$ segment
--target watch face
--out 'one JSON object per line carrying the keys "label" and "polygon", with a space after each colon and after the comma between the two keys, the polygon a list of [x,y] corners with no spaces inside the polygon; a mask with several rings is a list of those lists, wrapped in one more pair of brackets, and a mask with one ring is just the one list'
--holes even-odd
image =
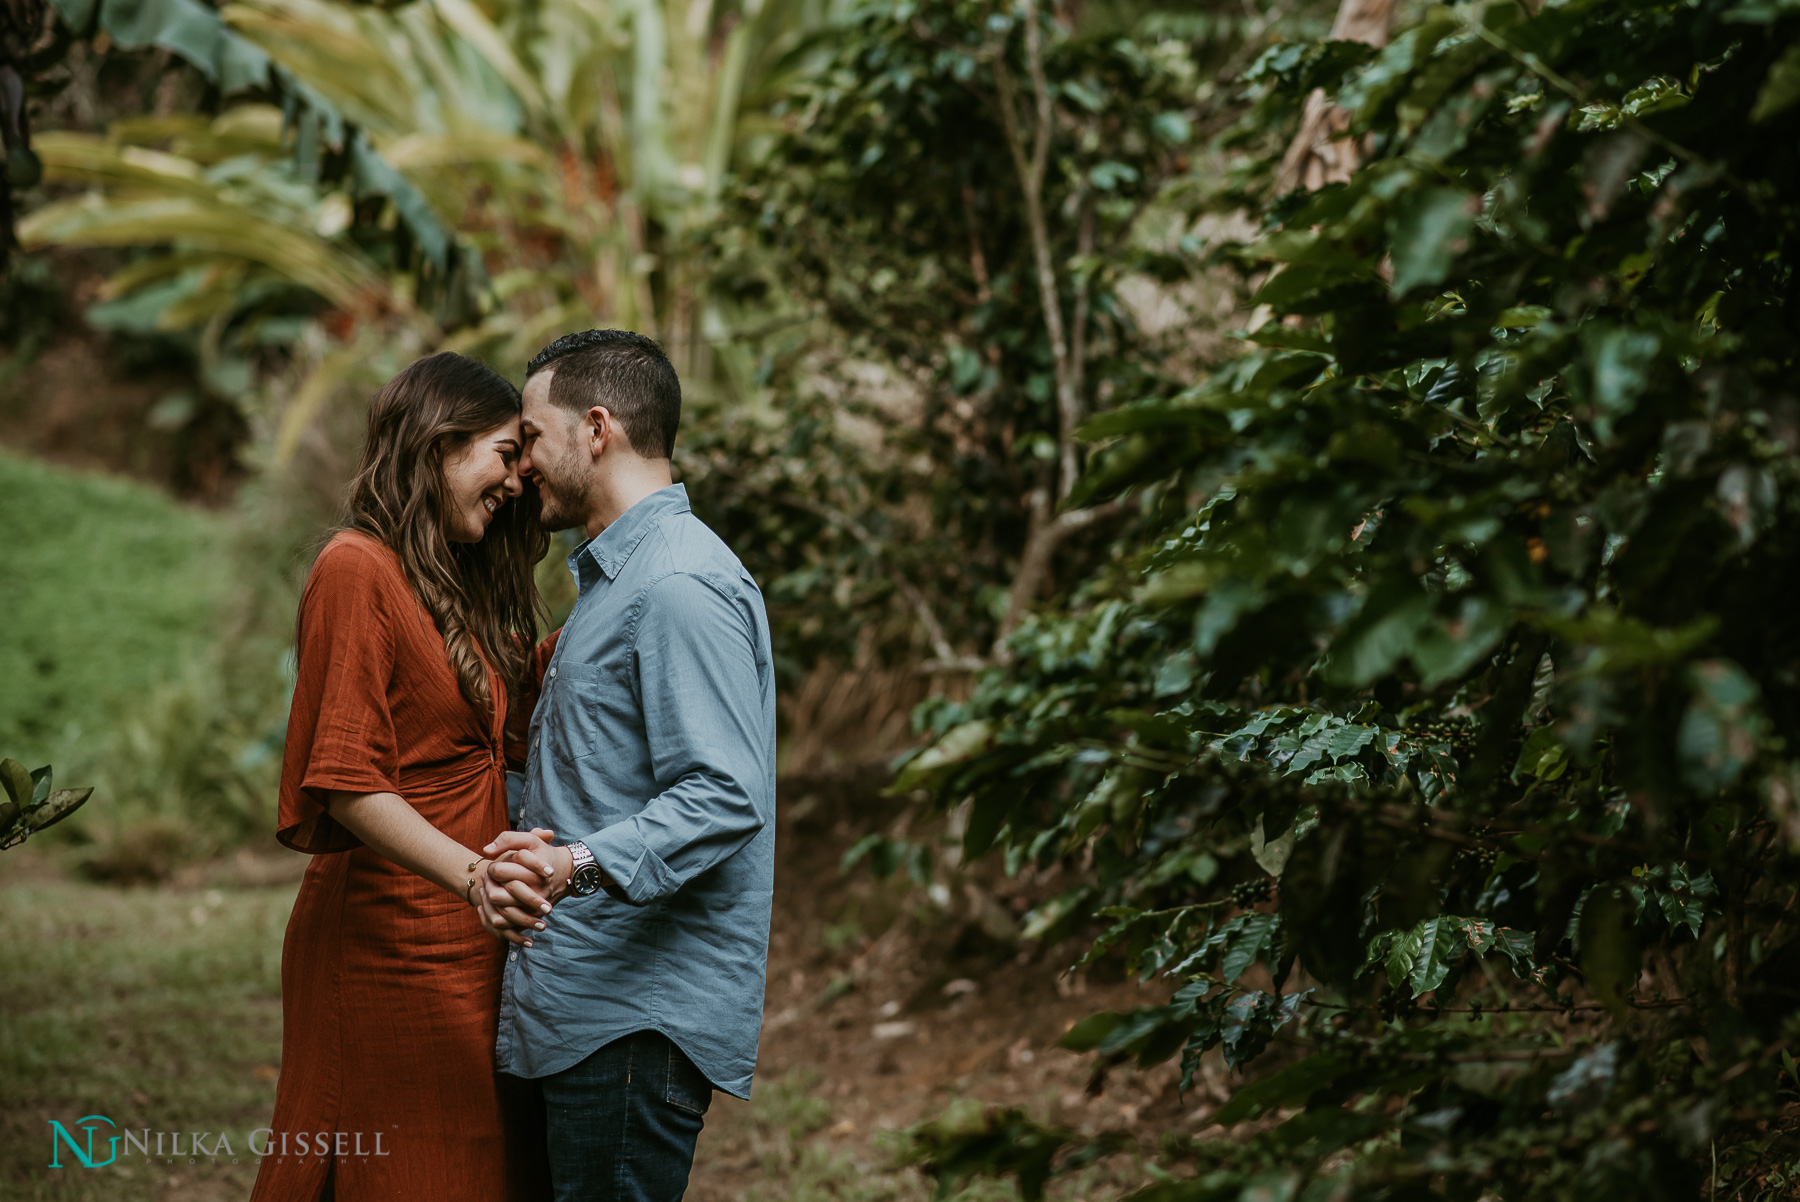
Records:
{"label": "watch face", "polygon": [[574,870],[570,880],[570,888],[572,893],[583,896],[597,892],[600,886],[600,870],[597,865],[588,864]]}

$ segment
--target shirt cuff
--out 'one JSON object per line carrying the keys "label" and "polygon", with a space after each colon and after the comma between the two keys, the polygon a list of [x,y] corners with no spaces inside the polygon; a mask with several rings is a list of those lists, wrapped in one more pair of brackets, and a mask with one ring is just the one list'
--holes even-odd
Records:
{"label": "shirt cuff", "polygon": [[647,846],[633,823],[623,822],[586,836],[580,840],[594,856],[595,862],[613,884],[603,887],[608,894],[618,900],[634,906],[645,905],[676,890],[681,883],[664,861]]}

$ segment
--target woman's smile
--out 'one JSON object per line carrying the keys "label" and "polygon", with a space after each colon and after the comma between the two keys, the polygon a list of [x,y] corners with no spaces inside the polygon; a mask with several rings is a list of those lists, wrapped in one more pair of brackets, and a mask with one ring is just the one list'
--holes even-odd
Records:
{"label": "woman's smile", "polygon": [[450,496],[446,535],[452,542],[480,542],[500,509],[523,490],[518,468],[522,441],[517,417],[491,430],[475,436],[444,460],[444,481]]}

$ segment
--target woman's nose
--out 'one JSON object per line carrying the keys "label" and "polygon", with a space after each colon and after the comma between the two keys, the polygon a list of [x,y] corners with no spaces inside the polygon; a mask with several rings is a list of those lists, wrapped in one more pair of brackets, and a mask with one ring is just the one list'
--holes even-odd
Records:
{"label": "woman's nose", "polygon": [[504,486],[507,496],[514,497],[521,495],[523,488],[519,467],[515,466],[509,470]]}

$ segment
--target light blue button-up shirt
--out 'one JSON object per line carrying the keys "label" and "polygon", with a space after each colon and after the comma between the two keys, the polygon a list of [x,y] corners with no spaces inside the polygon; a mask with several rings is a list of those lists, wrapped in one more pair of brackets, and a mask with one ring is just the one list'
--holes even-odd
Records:
{"label": "light blue button-up shirt", "polygon": [[501,1001],[496,1064],[513,1075],[538,1078],[572,1066],[606,1043],[645,1028],[666,1033],[719,1089],[748,1098],[760,1031],[772,891],[775,820],[775,689],[768,624],[760,590],[729,548],[691,512],[684,486],[674,485],[647,496],[567,559],[580,591],[554,651],[530,728],[530,757],[515,824],[552,828],[560,841],[585,842],[614,886],[588,897],[564,896],[530,949],[509,948]]}

